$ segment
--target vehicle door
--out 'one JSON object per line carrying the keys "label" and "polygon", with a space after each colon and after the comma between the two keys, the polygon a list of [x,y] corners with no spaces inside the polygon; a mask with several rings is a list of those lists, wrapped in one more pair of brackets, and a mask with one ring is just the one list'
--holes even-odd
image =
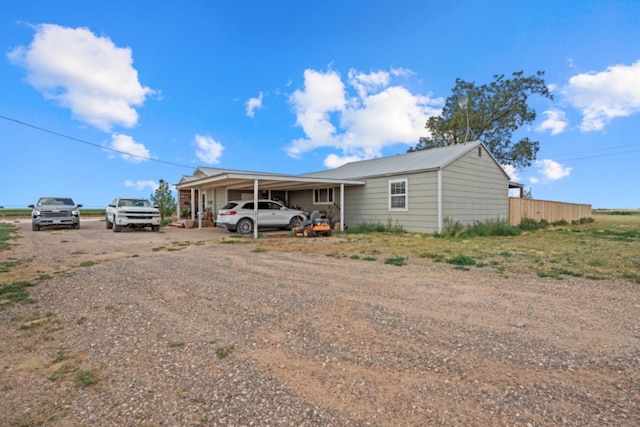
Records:
{"label": "vehicle door", "polygon": [[264,227],[274,227],[278,226],[282,224],[282,211],[280,210],[281,206],[277,203],[266,201],[260,201],[258,204],[259,226]]}

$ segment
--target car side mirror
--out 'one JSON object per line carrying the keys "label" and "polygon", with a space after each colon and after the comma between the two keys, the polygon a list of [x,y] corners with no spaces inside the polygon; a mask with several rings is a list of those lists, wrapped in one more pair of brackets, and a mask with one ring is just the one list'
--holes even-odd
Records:
{"label": "car side mirror", "polygon": [[36,207],[32,204],[31,204],[26,207],[31,208],[32,208],[32,209]]}
{"label": "car side mirror", "polygon": [[78,208],[82,208],[83,206],[83,204],[78,204],[77,206]]}
{"label": "car side mirror", "polygon": [[117,207],[113,204],[110,204],[107,206],[112,207]]}

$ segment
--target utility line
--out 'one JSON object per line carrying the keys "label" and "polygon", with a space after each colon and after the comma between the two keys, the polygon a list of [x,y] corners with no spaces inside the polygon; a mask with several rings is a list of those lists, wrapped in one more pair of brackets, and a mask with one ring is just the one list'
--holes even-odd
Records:
{"label": "utility line", "polygon": [[169,162],[134,154],[108,147],[107,147],[71,136],[59,132],[44,128],[28,123],[12,118],[0,115],[0,118],[28,127],[64,138],[109,151],[134,157],[141,159],[163,164],[173,166],[184,168],[193,169],[193,167],[181,164]]}

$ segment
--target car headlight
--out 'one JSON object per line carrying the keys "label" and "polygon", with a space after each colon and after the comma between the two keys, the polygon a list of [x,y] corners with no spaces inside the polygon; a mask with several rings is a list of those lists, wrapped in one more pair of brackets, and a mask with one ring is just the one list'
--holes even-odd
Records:
{"label": "car headlight", "polygon": [[80,210],[76,209],[71,212],[73,214],[71,215],[77,216],[79,215],[79,211]]}
{"label": "car headlight", "polygon": [[35,210],[32,212],[32,216],[35,217],[41,216],[40,215],[40,211]]}

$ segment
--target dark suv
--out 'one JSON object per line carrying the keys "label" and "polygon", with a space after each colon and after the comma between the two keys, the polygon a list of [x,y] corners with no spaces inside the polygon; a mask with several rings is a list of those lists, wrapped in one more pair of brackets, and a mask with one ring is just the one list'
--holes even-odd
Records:
{"label": "dark suv", "polygon": [[79,228],[80,224],[80,216],[79,209],[83,205],[74,203],[72,199],[68,197],[43,197],[38,200],[37,205],[29,205],[28,207],[32,208],[32,231],[39,231],[42,226],[61,226],[65,225],[70,226],[75,229]]}

